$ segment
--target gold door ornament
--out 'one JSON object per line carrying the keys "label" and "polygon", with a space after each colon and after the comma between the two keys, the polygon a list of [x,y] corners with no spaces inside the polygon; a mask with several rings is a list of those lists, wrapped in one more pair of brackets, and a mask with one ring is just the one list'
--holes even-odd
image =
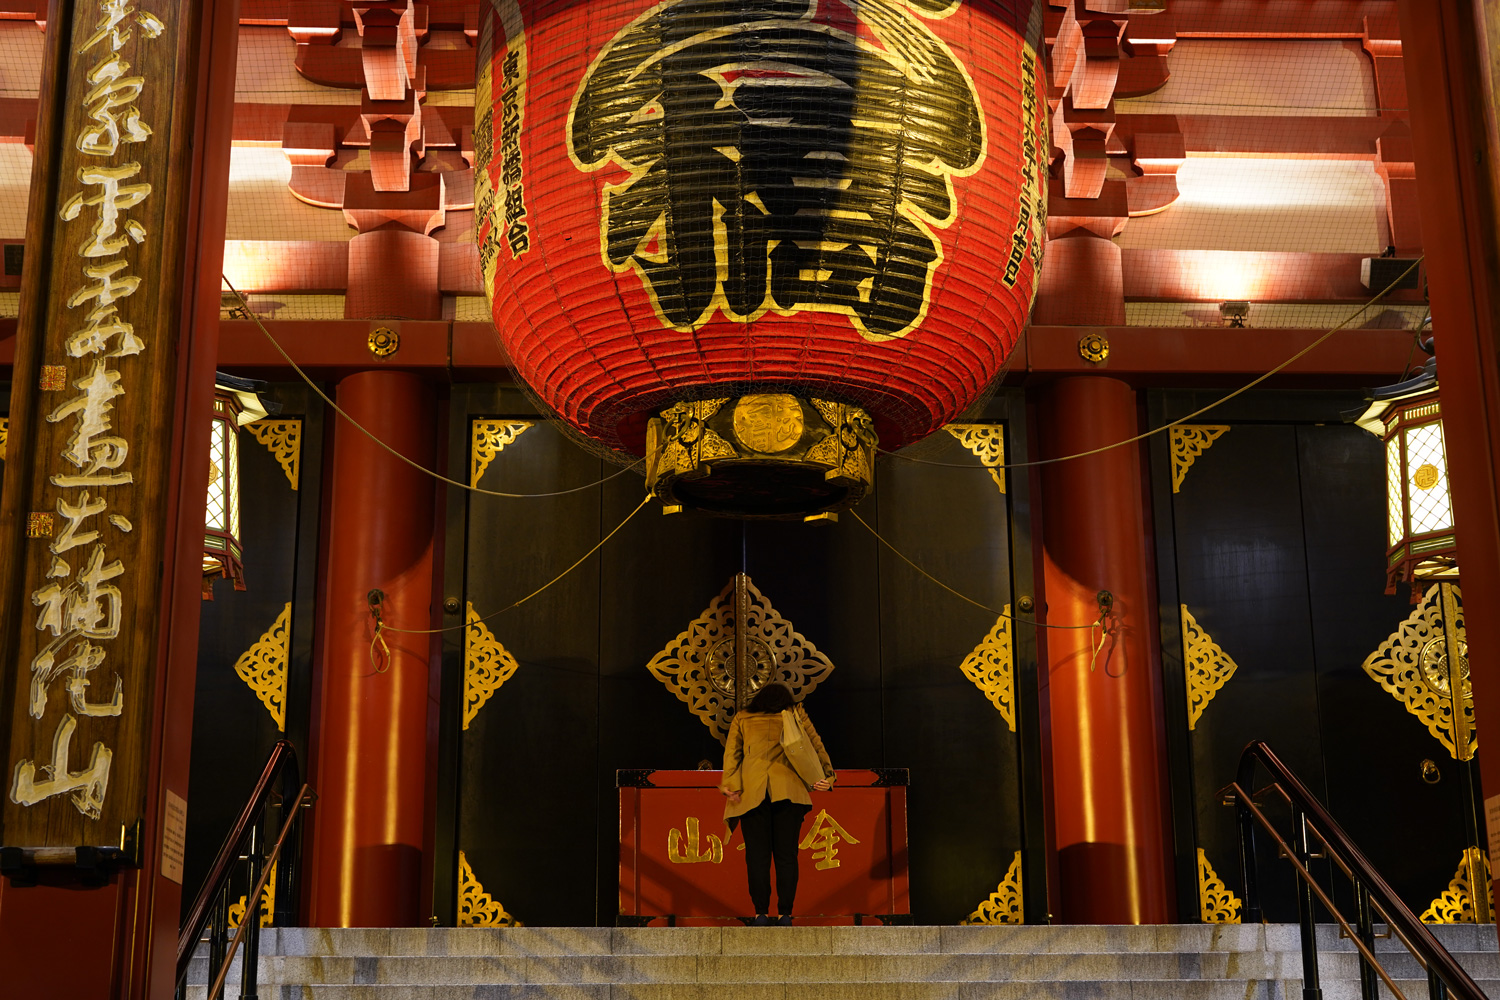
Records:
{"label": "gold door ornament", "polygon": [[505,420],[473,420],[471,426],[471,463],[470,486],[477,486],[493,459],[528,428],[535,426],[533,421]]}
{"label": "gold door ornament", "polygon": [[1017,850],[1006,874],[995,891],[960,923],[966,925],[1024,924],[1024,914],[1022,884],[1022,852]]}
{"label": "gold door ornament", "polygon": [[248,423],[245,427],[259,443],[267,448],[280,465],[288,479],[292,490],[297,492],[299,484],[300,452],[302,425],[301,419],[264,419]]}
{"label": "gold door ornament", "polygon": [[736,574],[709,607],[647,664],[647,669],[724,743],[736,707],[746,703],[764,684],[774,681],[785,684],[799,700],[812,691],[834,670],[834,664],[774,609],[745,573]]}
{"label": "gold door ornament", "polygon": [[[1366,673],[1416,717],[1456,760],[1471,760],[1477,748],[1461,594],[1457,586],[1445,583],[1432,586],[1406,620],[1362,664]],[[1462,707],[1456,712],[1455,701]]]}
{"label": "gold door ornament", "polygon": [[1228,923],[1237,924],[1241,922],[1240,913],[1243,903],[1226,885],[1210,864],[1203,849],[1197,848],[1197,865],[1200,893],[1200,909],[1202,923]]}
{"label": "gold door ornament", "polygon": [[462,729],[467,730],[480,709],[519,668],[518,662],[480,619],[471,602],[467,602],[465,652],[465,674]]}
{"label": "gold door ornament", "polygon": [[961,669],[965,676],[972,681],[1001,714],[1011,731],[1015,732],[1013,669],[1014,664],[1010,614],[1011,607],[1008,603],[989,633],[962,662]]}
{"label": "gold door ornament", "polygon": [[1217,439],[1230,430],[1229,425],[1195,425],[1186,424],[1173,427],[1170,432],[1172,452],[1173,478],[1173,493],[1179,492],[1187,472],[1195,462]]}
{"label": "gold door ornament", "polygon": [[[1489,861],[1485,852],[1479,847],[1470,847],[1465,850],[1456,873],[1446,890],[1437,897],[1421,915],[1420,919],[1425,923],[1447,924],[1458,923],[1491,923],[1494,919],[1494,914]],[[1484,887],[1483,895],[1476,896],[1473,890],[1476,883]]]}
{"label": "gold door ornament", "polygon": [[458,904],[457,927],[516,927],[523,926],[522,922],[516,919],[489,893],[485,891],[467,860],[465,852],[460,850],[459,855]]}
{"label": "gold door ornament", "polygon": [[277,725],[278,731],[285,731],[287,673],[289,650],[291,602],[287,602],[272,624],[253,645],[236,660],[233,669],[265,706]]}
{"label": "gold door ornament", "polygon": [[[259,921],[259,926],[263,928],[271,926],[274,917],[275,901],[275,891],[277,875],[277,862],[273,862],[270,869],[270,874],[262,891]],[[232,904],[228,910],[228,928],[233,929],[238,928],[245,915],[247,900],[245,895],[241,895],[236,903]]]}
{"label": "gold door ornament", "polygon": [[0,418],[0,462],[5,459],[8,440],[8,418]]}
{"label": "gold door ornament", "polygon": [[1181,607],[1185,670],[1188,701],[1189,729],[1194,729],[1207,706],[1236,672],[1237,664],[1212,638],[1197,621],[1184,603]]}
{"label": "gold door ornament", "polygon": [[1002,495],[1006,494],[1004,436],[1005,430],[1003,425],[985,424],[948,424],[943,428],[976,457],[987,470]]}

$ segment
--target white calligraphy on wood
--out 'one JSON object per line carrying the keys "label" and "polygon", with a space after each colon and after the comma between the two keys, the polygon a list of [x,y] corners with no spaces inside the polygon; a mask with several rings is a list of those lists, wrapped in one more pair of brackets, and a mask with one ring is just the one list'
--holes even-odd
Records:
{"label": "white calligraphy on wood", "polygon": [[[140,162],[86,164],[75,173],[81,189],[61,204],[59,219],[85,227],[75,245],[82,262],[78,283],[65,302],[70,311],[88,307],[63,344],[68,358],[90,360],[69,376],[74,393],[46,414],[48,423],[67,423],[71,433],[58,457],[66,464],[47,481],[68,493],[55,501],[63,528],[49,545],[51,560],[45,583],[30,594],[39,611],[35,629],[51,637],[32,660],[28,710],[34,719],[45,719],[53,686],[59,682],[68,695],[67,708],[53,734],[50,763],[22,760],[15,767],[10,793],[12,802],[29,806],[66,793],[82,815],[98,820],[105,802],[113,753],[101,740],[93,743],[86,768],[74,773],[70,762],[77,717],[116,717],[124,711],[124,682],[118,671],[106,668],[110,642],[120,636],[125,596],[112,582],[126,573],[121,559],[111,557],[101,530],[105,523],[127,533],[132,523],[122,514],[109,512],[109,497],[97,491],[131,485],[135,476],[126,466],[131,443],[115,431],[111,414],[128,389],[123,372],[110,365],[110,359],[140,355],[147,345],[121,316],[118,303],[140,292],[143,281],[119,255],[148,239],[147,227],[127,214],[150,198],[153,185],[139,180]],[[121,54],[137,32],[146,40],[160,36],[165,24],[131,0],[101,0],[93,32],[75,49],[77,56],[97,55],[86,74],[88,88],[83,97],[84,121],[73,142],[80,154],[109,159],[129,144],[145,144],[153,133],[137,105],[148,83]],[[112,693],[101,700],[90,700],[91,687],[107,675],[101,686]],[[76,576],[70,551],[84,549]]]}

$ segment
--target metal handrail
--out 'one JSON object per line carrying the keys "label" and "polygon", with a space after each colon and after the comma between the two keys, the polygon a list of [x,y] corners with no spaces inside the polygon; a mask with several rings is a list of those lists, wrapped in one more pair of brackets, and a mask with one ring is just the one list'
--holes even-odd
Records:
{"label": "metal handrail", "polygon": [[[1242,750],[1236,782],[1230,786],[1238,819],[1242,875],[1246,898],[1245,921],[1255,923],[1262,919],[1255,847],[1256,825],[1263,827],[1293,867],[1298,879],[1298,904],[1303,956],[1305,1000],[1321,998],[1318,976],[1314,899],[1323,905],[1351,938],[1360,956],[1361,983],[1363,1000],[1378,1000],[1378,976],[1399,1000],[1408,1000],[1374,955],[1374,913],[1378,913],[1427,972],[1430,1000],[1445,1000],[1450,993],[1459,1000],[1488,1000],[1483,991],[1388,884],[1322,804],[1264,741],[1253,741]],[[1323,851],[1352,881],[1357,908],[1353,927],[1308,869],[1313,837],[1323,845]],[[1289,802],[1292,819],[1291,843],[1279,833],[1255,802],[1252,790],[1257,764],[1273,776],[1273,788]]]}
{"label": "metal handrail", "polygon": [[[281,740],[273,746],[260,776],[240,814],[224,840],[180,930],[177,953],[176,982],[181,989],[206,926],[217,913],[216,926],[223,928],[227,923],[227,889],[237,864],[248,855],[251,866],[250,880],[263,886],[267,876],[261,870],[258,840],[265,811],[277,795],[282,803],[302,802],[303,792],[295,749],[289,741]],[[275,923],[282,924],[289,920],[296,882],[298,858],[296,837],[282,854],[282,863],[278,869]],[[258,949],[259,891],[246,897],[246,913],[240,924],[255,925],[247,945],[247,956]],[[297,814],[295,810],[283,810],[288,826]],[[215,969],[224,959],[215,953],[209,957]]]}
{"label": "metal handrail", "polygon": [[[299,790],[288,812],[277,839],[248,895],[246,900],[258,900],[280,855],[282,854],[292,829],[298,818],[298,812],[312,793],[311,787],[304,784]],[[252,919],[253,909],[247,901],[247,911],[229,945],[226,953],[220,962],[216,978],[210,987],[207,995],[210,999],[218,997],[228,976],[236,952],[250,927],[258,922]],[[247,949],[245,968],[249,970],[249,963],[258,959],[257,949]]]}

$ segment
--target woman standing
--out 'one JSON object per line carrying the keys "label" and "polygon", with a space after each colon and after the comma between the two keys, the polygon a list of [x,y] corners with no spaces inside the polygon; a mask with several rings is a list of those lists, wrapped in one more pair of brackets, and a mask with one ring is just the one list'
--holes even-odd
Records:
{"label": "woman standing", "polygon": [[755,910],[754,925],[768,925],[771,860],[775,858],[779,924],[789,927],[798,879],[798,842],[802,822],[811,805],[809,787],[794,769],[782,747],[783,710],[791,709],[822,764],[824,777],[810,787],[822,792],[830,789],[835,774],[821,740],[801,704],[795,701],[789,689],[778,682],[765,685],[733,720],[726,743],[721,790],[727,799],[724,817],[731,829],[742,824],[749,891]]}

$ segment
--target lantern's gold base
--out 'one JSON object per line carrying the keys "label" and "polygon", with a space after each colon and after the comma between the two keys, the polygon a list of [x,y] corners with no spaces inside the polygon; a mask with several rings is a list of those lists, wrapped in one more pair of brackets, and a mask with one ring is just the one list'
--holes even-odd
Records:
{"label": "lantern's gold base", "polygon": [[664,505],[741,518],[800,519],[853,506],[872,488],[876,437],[870,415],[859,407],[780,393],[768,393],[677,403],[665,408],[647,424],[647,486]]}

